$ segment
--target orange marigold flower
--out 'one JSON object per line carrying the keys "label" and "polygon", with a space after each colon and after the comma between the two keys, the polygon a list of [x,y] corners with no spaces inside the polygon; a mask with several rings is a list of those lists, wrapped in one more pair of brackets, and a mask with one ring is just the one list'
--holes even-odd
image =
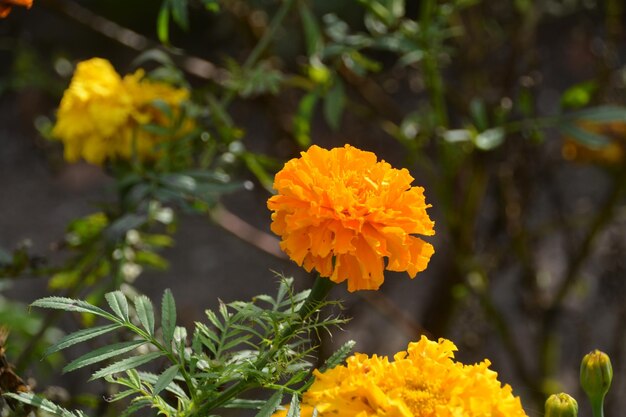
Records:
{"label": "orange marigold flower", "polygon": [[[324,372],[314,371],[315,381],[303,396],[301,410],[301,417],[311,417],[315,408],[319,417],[436,417],[527,417],[522,407],[519,397],[513,396],[511,386],[502,384],[497,378],[497,373],[489,369],[490,364],[488,360],[472,365],[467,365],[454,361],[454,353],[457,349],[453,342],[442,338],[435,342],[423,336],[418,342],[410,343],[407,350],[397,353],[391,362],[387,357],[371,356],[357,353],[347,359],[347,363]],[[284,417],[288,411],[280,410],[272,417]]]}
{"label": "orange marigold flower", "polygon": [[428,216],[423,187],[411,187],[413,178],[406,169],[395,169],[384,161],[378,161],[374,153],[363,151],[349,145],[327,150],[314,145],[300,157],[288,161],[282,170],[276,174],[274,184],[277,194],[269,199],[268,208],[273,211],[271,230],[282,238],[281,247],[289,257],[308,271],[316,269],[320,275],[337,283],[348,280],[348,290],[378,289],[384,280],[383,270],[406,271],[413,279],[418,272],[425,269],[434,250],[432,245],[413,235],[434,235],[434,223]]}
{"label": "orange marigold flower", "polygon": [[22,6],[28,8],[32,7],[32,0],[0,0],[0,18],[4,18],[9,15],[11,11],[13,6]]}

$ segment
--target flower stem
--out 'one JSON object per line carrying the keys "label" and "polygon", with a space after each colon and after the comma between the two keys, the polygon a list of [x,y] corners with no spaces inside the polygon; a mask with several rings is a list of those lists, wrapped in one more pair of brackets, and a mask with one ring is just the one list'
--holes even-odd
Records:
{"label": "flower stem", "polygon": [[[243,392],[259,386],[255,381],[248,381],[243,378],[226,389],[218,396],[212,400],[198,407],[196,411],[192,411],[191,415],[206,416],[213,410],[223,405]],[[303,320],[319,308],[320,304],[327,296],[334,284],[330,279],[318,276],[315,281],[308,296],[297,311],[299,318]],[[260,371],[269,363],[279,349],[281,349],[297,331],[300,326],[293,324],[282,331],[276,338],[276,342],[273,347],[258,358],[254,364],[254,368]]]}
{"label": "flower stem", "polygon": [[604,417],[603,406],[604,399],[603,397],[601,398],[595,398],[590,400],[592,409],[592,413],[593,417]]}

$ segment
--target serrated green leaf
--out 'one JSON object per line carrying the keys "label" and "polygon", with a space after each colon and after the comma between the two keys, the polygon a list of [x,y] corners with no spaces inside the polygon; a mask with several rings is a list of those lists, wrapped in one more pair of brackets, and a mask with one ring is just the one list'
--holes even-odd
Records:
{"label": "serrated green leaf", "polygon": [[62,297],[52,296],[54,297],[47,297],[34,301],[31,305],[31,307],[35,307],[55,309],[73,312],[90,313],[107,319],[113,321],[118,321],[114,316],[95,306],[84,301]]}
{"label": "serrated green leaf", "polygon": [[180,326],[176,326],[174,331],[173,338],[175,344],[177,348],[177,352],[180,358],[184,358],[185,354],[184,355],[186,345],[187,331],[185,327]]}
{"label": "serrated green leaf", "polygon": [[346,97],[343,84],[339,78],[336,78],[333,86],[326,96],[324,102],[324,115],[327,122],[333,130],[337,130],[340,124],[342,115],[346,104]]}
{"label": "serrated green leaf", "polygon": [[226,343],[225,343],[221,346],[221,350],[225,351],[230,349],[238,345],[243,343],[248,340],[252,338],[252,334],[247,334],[240,337],[230,340]]}
{"label": "serrated green leaf", "polygon": [[155,320],[153,306],[151,301],[148,297],[144,295],[140,295],[134,299],[136,312],[141,324],[150,336],[154,336]]}
{"label": "serrated green leaf", "polygon": [[133,368],[126,371],[126,374],[128,377],[129,382],[131,382],[132,386],[137,389],[142,389],[142,380],[137,370]]}
{"label": "serrated green leaf", "polygon": [[217,318],[217,314],[214,313],[213,310],[206,310],[205,313],[207,317],[213,326],[219,330],[223,332],[224,330],[224,326],[221,321]]}
{"label": "serrated green leaf", "polygon": [[140,340],[123,342],[105,346],[90,352],[82,356],[71,362],[63,368],[63,373],[65,373],[105,360],[122,354],[130,351],[146,343],[146,341]]}
{"label": "serrated green leaf", "polygon": [[178,373],[179,365],[173,365],[166,369],[158,378],[154,385],[153,390],[153,395],[155,396],[159,394],[163,389],[167,388],[174,379]]}
{"label": "serrated green leaf", "polygon": [[331,369],[341,364],[349,355],[356,344],[356,341],[350,340],[345,343],[331,355],[320,369],[320,373],[330,369]]}
{"label": "serrated green leaf", "polygon": [[112,311],[120,318],[126,322],[130,321],[129,320],[129,309],[127,300],[125,295],[120,291],[113,291],[105,294],[105,298],[107,301]]}
{"label": "serrated green leaf", "polygon": [[[188,395],[186,393],[179,385],[173,382],[166,386],[165,390],[172,393],[178,397],[184,399],[188,399]],[[138,372],[140,378],[150,384],[155,385],[157,380],[158,380],[158,376],[152,373],[146,372]]]}
{"label": "serrated green leaf", "polygon": [[300,404],[298,396],[298,394],[294,393],[291,400],[290,407],[287,413],[286,417],[299,417],[300,415]]}
{"label": "serrated green leaf", "polygon": [[164,354],[161,352],[152,352],[145,354],[136,356],[132,356],[110,365],[106,367],[101,369],[93,374],[89,380],[93,380],[117,373],[132,369],[147,363],[153,360],[162,356]]}
{"label": "serrated green leaf", "polygon": [[152,402],[148,400],[144,399],[139,399],[141,400],[135,400],[118,416],[121,417],[128,417],[133,416],[137,413],[136,412],[143,408],[150,407],[152,406]]}
{"label": "serrated green leaf", "polygon": [[128,389],[123,391],[112,394],[107,400],[109,402],[114,402],[128,397],[137,393],[138,392],[134,389]]}
{"label": "serrated green leaf", "polygon": [[282,390],[278,390],[270,397],[262,408],[258,412],[255,417],[271,417],[281,403],[283,396]]}
{"label": "serrated green leaf", "polygon": [[176,310],[175,301],[172,292],[168,289],[166,289],[163,295],[162,300],[162,314],[161,323],[163,338],[165,345],[166,349],[171,349],[171,343],[174,333],[176,325]]}
{"label": "serrated green leaf", "polygon": [[32,406],[58,417],[76,417],[82,415],[82,413],[76,414],[69,411],[60,406],[53,403],[53,402],[32,393],[5,393],[4,396],[9,397],[21,402]]}
{"label": "serrated green leaf", "polygon": [[119,328],[123,326],[117,324],[112,324],[81,330],[67,335],[46,350],[45,355],[48,356],[56,352],[78,343],[86,341]]}

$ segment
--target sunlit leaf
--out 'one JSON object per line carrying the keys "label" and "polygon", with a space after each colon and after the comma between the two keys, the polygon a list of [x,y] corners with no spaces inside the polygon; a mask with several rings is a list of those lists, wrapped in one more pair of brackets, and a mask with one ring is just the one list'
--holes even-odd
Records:
{"label": "sunlit leaf", "polygon": [[93,380],[117,373],[136,368],[153,360],[162,356],[163,352],[150,352],[150,353],[129,357],[99,370],[93,374],[89,380]]}
{"label": "sunlit leaf", "polygon": [[90,352],[82,356],[71,362],[62,369],[64,373],[78,369],[128,352],[146,343],[144,340],[137,340],[133,341],[124,342],[108,345]]}

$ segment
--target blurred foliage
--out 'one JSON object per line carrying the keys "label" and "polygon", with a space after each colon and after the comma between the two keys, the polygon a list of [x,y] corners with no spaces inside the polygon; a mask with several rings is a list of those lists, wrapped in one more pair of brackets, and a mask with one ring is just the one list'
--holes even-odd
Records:
{"label": "blurred foliage", "polygon": [[[11,56],[1,67],[0,92],[12,95],[34,90],[57,101],[76,62],[88,55],[109,55],[124,64],[120,68],[144,67],[152,79],[191,87],[194,97],[183,114],[197,120],[197,128],[181,140],[168,142],[156,164],[110,163],[105,169],[115,180],[116,200],[102,204],[97,212],[72,222],[55,248],[68,256],[57,264],[19,244],[12,250],[0,250],[0,275],[5,281],[32,276],[46,276],[50,290],[100,306],[111,291],[121,289],[131,297],[133,283],[145,268],[168,268],[160,252],[175,242],[176,218],[182,213],[210,213],[223,195],[254,183],[271,192],[272,176],[285,160],[314,143],[340,147],[345,141],[375,151],[387,160],[401,160],[427,188],[427,197],[437,214],[437,267],[430,295],[418,313],[407,307],[418,326],[436,336],[453,335],[476,351],[496,345],[526,404],[537,410],[548,395],[561,390],[570,349],[582,354],[599,320],[616,369],[620,368],[626,286],[621,284],[625,275],[623,227],[626,130],[626,86],[624,7],[620,0],[563,0],[490,2],[478,0],[361,0],[353,2],[290,0],[164,0],[160,2],[89,2],[39,0],[31,11],[13,11],[0,53]],[[34,339],[18,356],[19,369],[33,363],[54,320],[27,319],[25,309],[8,301],[0,307],[15,336]],[[166,370],[160,378],[132,372],[115,380],[136,394],[162,386],[174,373]],[[183,118],[158,102],[153,104],[170,117],[171,128],[147,124],[141,128],[166,137],[174,133]],[[73,22],[67,36],[43,34],[34,26],[48,18],[53,29]],[[180,391],[171,398],[149,397],[165,410],[184,398]],[[49,139],[53,115],[38,118],[37,128]],[[57,143],[45,142],[51,154],[60,155]],[[93,324],[93,316],[82,314],[83,324]],[[466,323],[471,316],[480,317],[479,323]],[[618,253],[609,259],[606,247]]]}

